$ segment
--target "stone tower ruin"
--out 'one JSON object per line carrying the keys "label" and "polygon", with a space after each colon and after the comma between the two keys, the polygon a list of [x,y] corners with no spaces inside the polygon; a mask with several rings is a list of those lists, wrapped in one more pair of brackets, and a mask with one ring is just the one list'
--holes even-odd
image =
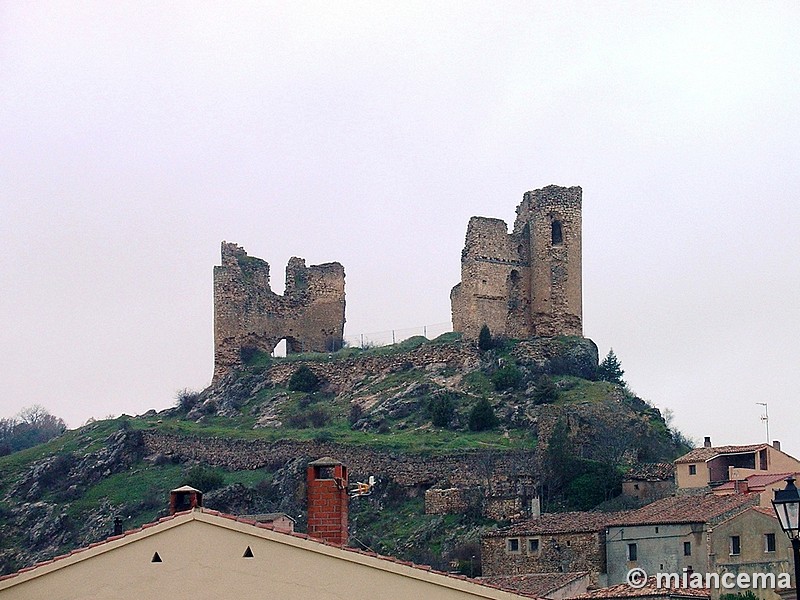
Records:
{"label": "stone tower ruin", "polygon": [[290,259],[286,269],[285,291],[283,296],[272,292],[269,282],[269,264],[259,258],[248,256],[243,247],[222,241],[221,250],[221,266],[214,266],[214,328],[215,350],[214,381],[226,374],[233,368],[243,363],[243,355],[256,350],[270,353],[282,339],[286,340],[287,353],[332,351],[341,348],[345,319],[344,267],[336,262],[306,267],[304,259],[294,257]]}
{"label": "stone tower ruin", "polygon": [[469,222],[461,262],[461,281],[451,291],[453,329],[474,340],[485,323],[493,334],[520,339],[533,337],[582,336],[582,288],[581,213],[582,191],[580,187],[549,186],[542,189],[526,192],[518,208],[513,231],[510,235],[503,220],[473,216]]}

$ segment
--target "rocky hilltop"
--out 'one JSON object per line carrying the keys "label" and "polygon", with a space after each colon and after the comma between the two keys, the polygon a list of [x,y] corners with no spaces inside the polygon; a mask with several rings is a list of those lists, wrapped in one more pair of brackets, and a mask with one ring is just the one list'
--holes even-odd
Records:
{"label": "rocky hilltop", "polygon": [[445,567],[471,551],[481,531],[523,516],[537,496],[548,510],[591,508],[618,495],[622,471],[637,463],[669,460],[682,451],[658,410],[631,394],[623,385],[597,380],[597,347],[586,338],[536,338],[520,342],[500,341],[485,351],[451,333],[433,341],[417,337],[392,347],[296,355],[280,359],[255,351],[243,353],[239,366],[202,392],[183,391],[173,409],[93,423],[43,445],[0,459],[0,570],[5,573],[110,535],[115,517],[122,517],[126,529],[164,515],[168,490],[188,482],[206,491],[205,506],[239,514],[280,511],[291,515],[304,529],[304,472],[308,461],[329,454],[349,465],[352,480],[378,478],[375,494],[352,503],[351,544]]}

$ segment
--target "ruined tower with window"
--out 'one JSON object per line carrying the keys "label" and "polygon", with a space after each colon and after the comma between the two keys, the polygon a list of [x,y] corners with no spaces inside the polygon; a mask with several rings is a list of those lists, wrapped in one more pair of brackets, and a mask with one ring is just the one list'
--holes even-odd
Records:
{"label": "ruined tower with window", "polygon": [[451,291],[453,329],[469,339],[477,338],[480,330],[485,323],[493,334],[514,338],[566,336],[582,336],[581,187],[548,186],[542,189],[526,192],[517,210],[513,231],[509,233],[505,222],[495,218],[472,217],[469,222],[461,262],[461,281]]}
{"label": "ruined tower with window", "polygon": [[268,262],[249,256],[243,248],[233,243],[222,242],[221,265],[214,267],[214,332],[215,350],[214,381],[226,374],[256,351],[270,353],[281,340],[285,339],[287,353],[335,351],[341,348],[345,317],[344,267],[336,262],[307,267],[303,259],[295,257],[290,259],[286,269],[285,295],[275,294],[270,287]]}

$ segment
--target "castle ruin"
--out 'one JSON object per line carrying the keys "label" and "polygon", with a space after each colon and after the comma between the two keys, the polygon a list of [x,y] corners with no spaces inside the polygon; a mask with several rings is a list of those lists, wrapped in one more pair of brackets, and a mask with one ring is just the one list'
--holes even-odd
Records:
{"label": "castle ruin", "polygon": [[476,339],[484,323],[493,334],[519,339],[535,337],[582,336],[582,290],[581,213],[582,191],[580,187],[549,186],[542,189],[526,192],[518,208],[513,231],[509,235],[506,222],[495,218],[472,217],[469,222],[461,262],[461,282],[451,290],[451,301],[453,328],[469,339]]}
{"label": "castle ruin", "polygon": [[306,267],[304,259],[292,257],[287,266],[284,296],[272,292],[269,282],[269,264],[265,261],[248,255],[242,246],[222,241],[221,250],[221,266],[214,266],[214,330],[215,352],[214,381],[243,363],[243,355],[256,350],[271,353],[281,340],[286,339],[287,353],[332,351],[341,348],[345,319],[344,267],[336,262]]}

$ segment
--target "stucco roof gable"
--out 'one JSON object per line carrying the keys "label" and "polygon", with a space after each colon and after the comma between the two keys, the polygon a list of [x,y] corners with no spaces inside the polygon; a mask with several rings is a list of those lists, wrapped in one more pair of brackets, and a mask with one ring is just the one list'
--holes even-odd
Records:
{"label": "stucco roof gable", "polygon": [[[438,571],[427,565],[421,565],[391,557],[331,543],[311,537],[304,533],[290,532],[275,528],[271,523],[262,523],[209,509],[199,507],[192,510],[179,512],[106,539],[22,569],[14,573],[0,577],[0,591],[6,587],[9,579],[35,577],[113,549],[125,544],[134,542],[143,536],[156,535],[160,532],[195,520],[214,525],[235,528],[242,532],[301,547],[305,549],[333,555],[344,560],[349,556],[356,556],[355,561],[369,567],[395,570],[390,564],[413,569],[400,574],[417,578],[414,573],[426,572],[445,579],[430,582],[435,585],[464,585],[446,582],[456,580],[479,587],[470,591],[477,597],[494,598],[518,597],[537,598],[527,593],[460,575]],[[381,568],[381,562],[388,566]],[[486,593],[479,592],[482,587]]]}

